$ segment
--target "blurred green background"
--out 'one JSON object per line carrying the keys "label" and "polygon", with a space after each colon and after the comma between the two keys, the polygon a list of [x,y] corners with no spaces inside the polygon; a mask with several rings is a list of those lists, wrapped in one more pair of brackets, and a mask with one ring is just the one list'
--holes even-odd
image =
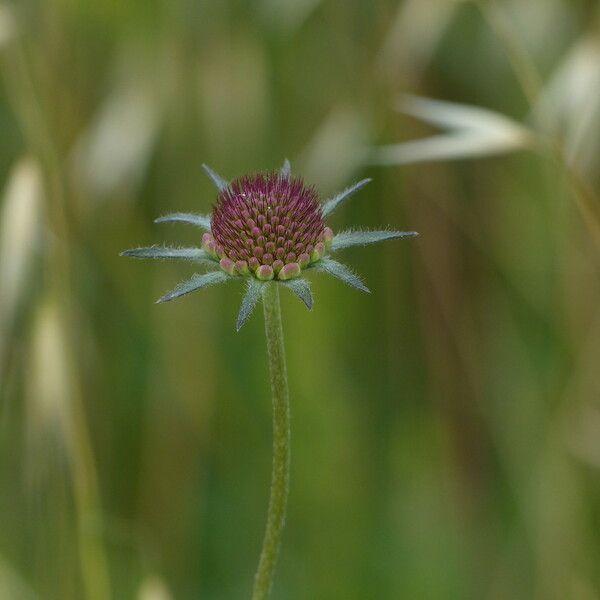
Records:
{"label": "blurred green background", "polygon": [[[260,311],[239,334],[234,326],[243,286],[229,284],[159,307],[152,301],[194,271],[192,264],[136,262],[118,257],[119,251],[137,245],[198,243],[198,233],[183,226],[153,225],[153,218],[173,211],[209,212],[216,192],[199,167],[203,161],[228,178],[292,161],[292,168],[327,196],[363,176],[375,179],[330,220],[333,228],[386,225],[422,233],[419,238],[348,251],[344,259],[365,277],[374,294],[364,296],[327,277],[312,277],[316,304],[311,314],[290,294],[282,295],[292,408],[292,475],[288,521],[273,595],[274,599],[591,600],[600,598],[600,249],[596,190],[600,181],[600,10],[594,0],[403,0],[226,0],[20,0],[0,3],[0,592],[1,600],[230,599],[248,598],[265,525],[271,462],[270,400]],[[380,162],[373,147],[425,138],[439,131],[396,110],[404,92],[482,107],[521,123],[557,146],[538,143],[515,152],[456,160],[421,160],[409,149],[403,165]]]}

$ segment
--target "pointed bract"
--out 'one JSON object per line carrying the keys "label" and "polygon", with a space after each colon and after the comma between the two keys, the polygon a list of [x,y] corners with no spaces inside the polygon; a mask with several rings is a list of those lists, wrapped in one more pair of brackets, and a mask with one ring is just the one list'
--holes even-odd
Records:
{"label": "pointed bract", "polygon": [[156,303],[162,303],[170,301],[202,288],[222,283],[233,278],[221,271],[214,271],[203,274],[195,274],[188,280],[181,283],[174,289],[157,300]]}
{"label": "pointed bract", "polygon": [[188,223],[207,231],[211,231],[211,222],[210,215],[204,215],[185,213],[175,213],[167,215],[155,219],[154,223],[179,222]]}
{"label": "pointed bract", "polygon": [[186,248],[166,247],[154,246],[152,247],[144,247],[129,249],[124,251],[119,255],[142,259],[177,260],[204,261],[214,262],[212,258],[208,255],[206,251],[200,248]]}
{"label": "pointed bract", "polygon": [[248,279],[246,291],[239,312],[236,325],[236,330],[239,331],[250,317],[261,297],[264,284],[255,279]]}
{"label": "pointed bract", "polygon": [[289,288],[305,305],[311,311],[314,304],[309,282],[302,278],[298,278],[282,282],[282,285]]}
{"label": "pointed bract", "polygon": [[224,190],[228,187],[229,183],[224,179],[220,176],[207,165],[203,163],[202,167],[206,173],[213,182],[220,192]]}
{"label": "pointed bract", "polygon": [[289,179],[291,175],[291,165],[289,160],[285,159],[283,164],[280,170],[280,174],[281,176]]}
{"label": "pointed bract", "polygon": [[370,293],[370,291],[365,285],[360,278],[347,267],[341,263],[329,258],[324,258],[316,264],[314,268],[317,270],[325,272],[339,279],[348,285],[366,293]]}
{"label": "pointed bract", "polygon": [[369,178],[360,181],[347,188],[329,200],[324,203],[322,210],[323,216],[327,216],[337,208],[340,204],[346,200],[352,195],[364,187],[370,182],[373,181]]}
{"label": "pointed bract", "polygon": [[409,232],[382,230],[378,231],[360,230],[345,231],[338,234],[332,239],[331,250],[335,251],[354,246],[363,246],[380,242],[386,240],[418,236],[417,232]]}

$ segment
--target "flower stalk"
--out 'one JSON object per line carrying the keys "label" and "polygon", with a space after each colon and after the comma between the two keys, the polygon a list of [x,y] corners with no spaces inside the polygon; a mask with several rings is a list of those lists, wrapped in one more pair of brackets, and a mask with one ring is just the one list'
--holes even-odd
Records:
{"label": "flower stalk", "polygon": [[167,302],[204,288],[229,281],[245,281],[246,287],[236,324],[237,331],[243,327],[262,298],[264,309],[265,327],[273,406],[273,452],[272,479],[266,529],[251,600],[266,600],[270,594],[284,526],[289,488],[290,448],[290,409],[279,295],[279,288],[286,288],[299,298],[310,311],[314,305],[308,274],[315,271],[325,273],[362,292],[370,292],[358,275],[345,265],[331,258],[331,254],[353,246],[365,246],[387,240],[414,237],[418,233],[410,231],[352,229],[336,233],[324,222],[332,212],[368,183],[371,179],[363,179],[322,203],[315,188],[306,185],[300,177],[292,177],[290,163],[286,159],[278,172],[266,172],[227,181],[204,164],[204,169],[217,188],[218,194],[212,215],[175,213],[158,218],[159,223],[180,222],[195,226],[204,232],[200,247],[180,247],[158,246],[132,248],[121,253],[125,256],[167,260],[185,260],[208,268],[206,272],[195,274],[158,299],[157,303]]}
{"label": "flower stalk", "polygon": [[260,558],[255,578],[252,600],[265,600],[270,593],[284,525],[289,487],[290,453],[290,418],[289,397],[278,285],[273,282],[263,286],[263,300],[266,338],[272,396],[273,414],[273,454],[272,479],[266,529]]}

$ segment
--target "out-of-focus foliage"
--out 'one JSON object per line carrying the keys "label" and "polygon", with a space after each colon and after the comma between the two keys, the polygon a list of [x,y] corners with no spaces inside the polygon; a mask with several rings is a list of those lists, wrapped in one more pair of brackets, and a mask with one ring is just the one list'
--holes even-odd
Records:
{"label": "out-of-focus foliage", "polygon": [[[343,600],[386,599],[590,600],[600,598],[600,226],[598,141],[600,137],[600,13],[594,0],[352,0],[170,1],[5,0],[0,5],[0,592],[1,600],[224,599],[248,597],[265,521],[270,471],[270,409],[261,318],[258,312],[238,334],[233,325],[244,289],[230,284],[157,307],[152,300],[192,273],[188,264],[139,263],[117,257],[121,249],[164,242],[193,246],[199,233],[177,225],[153,225],[153,218],[173,211],[208,213],[216,193],[200,167],[206,161],[226,177],[279,166],[284,157],[326,196],[366,176],[375,180],[329,221],[336,231],[355,223],[420,231],[421,237],[346,253],[374,293],[364,296],[324,276],[314,275],[315,308],[311,314],[289,293],[283,305],[293,416],[293,454],[290,511],[273,598]],[[504,149],[518,152],[483,157],[477,149],[461,154],[405,155],[431,136],[456,135],[448,105],[416,101],[428,125],[398,111],[398,100],[411,95],[476,108],[475,114],[534,136]],[[400,144],[403,161],[377,160],[377,148]]]}

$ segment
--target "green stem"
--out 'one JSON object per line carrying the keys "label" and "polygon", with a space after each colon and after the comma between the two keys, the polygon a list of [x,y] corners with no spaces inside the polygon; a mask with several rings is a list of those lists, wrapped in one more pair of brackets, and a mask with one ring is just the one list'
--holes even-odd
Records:
{"label": "green stem", "polygon": [[289,485],[290,445],[290,417],[288,388],[278,286],[273,283],[264,286],[263,298],[265,325],[273,407],[273,454],[272,479],[267,524],[260,559],[255,578],[252,600],[262,600],[267,598],[271,589],[285,518]]}

